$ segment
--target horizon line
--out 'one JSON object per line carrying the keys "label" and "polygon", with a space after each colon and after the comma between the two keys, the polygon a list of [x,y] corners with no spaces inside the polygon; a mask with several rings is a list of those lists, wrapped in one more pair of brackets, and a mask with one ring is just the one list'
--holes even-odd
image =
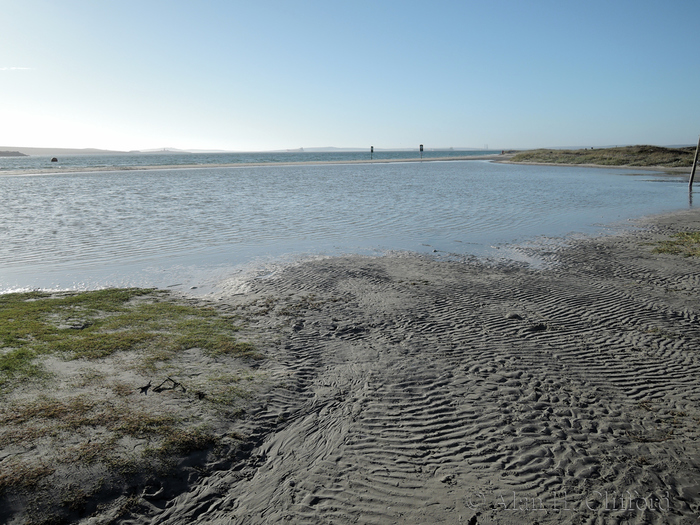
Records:
{"label": "horizon line", "polygon": [[[204,154],[209,153],[229,153],[233,154],[252,153],[291,153],[332,151],[341,152],[365,152],[373,148],[375,152],[412,151],[419,151],[421,147],[388,147],[384,148],[378,147],[335,147],[337,146],[283,148],[256,150],[237,150],[190,148],[191,149],[168,147],[125,150],[120,150],[90,147],[86,148],[25,146],[0,146],[0,152],[18,152],[22,154],[22,150],[32,152],[36,155],[49,154],[53,152],[68,154],[92,153],[99,154],[174,153]],[[452,146],[444,147],[424,147],[424,151],[525,151],[539,149],[573,150],[591,148],[611,148],[631,146],[640,144],[623,143],[614,145],[580,146],[543,146],[524,148],[496,148],[456,147]],[[661,146],[670,148],[689,147],[696,145],[689,143],[687,144],[672,144]]]}

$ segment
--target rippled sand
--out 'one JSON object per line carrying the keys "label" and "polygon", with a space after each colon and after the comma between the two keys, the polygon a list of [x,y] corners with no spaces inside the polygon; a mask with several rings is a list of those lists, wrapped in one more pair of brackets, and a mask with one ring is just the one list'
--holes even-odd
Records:
{"label": "rippled sand", "polygon": [[[158,487],[134,487],[140,499],[125,511],[124,498],[109,502],[81,523],[107,523],[119,516],[119,523],[189,524],[194,523],[500,523],[692,523],[700,511],[700,323],[698,260],[653,253],[651,243],[683,229],[700,229],[700,210],[657,218],[640,231],[580,243],[544,254],[553,265],[547,270],[533,270],[512,265],[490,266],[479,263],[437,262],[421,256],[327,258],[291,266],[276,275],[232,285],[215,303],[218,309],[245,316],[248,335],[268,357],[260,369],[269,375],[268,387],[248,408],[247,417],[233,424],[248,439],[249,447],[230,468],[221,469],[212,461],[182,468],[180,478],[198,469],[187,489],[176,497],[156,495]],[[196,374],[196,360],[183,373]]]}

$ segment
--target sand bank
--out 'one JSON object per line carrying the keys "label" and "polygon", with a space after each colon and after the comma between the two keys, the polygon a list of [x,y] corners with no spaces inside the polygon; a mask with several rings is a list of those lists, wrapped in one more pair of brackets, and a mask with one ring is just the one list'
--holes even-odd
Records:
{"label": "sand bank", "polygon": [[49,174],[66,174],[71,173],[127,171],[197,169],[224,168],[234,168],[291,165],[317,165],[348,164],[359,164],[419,162],[439,162],[473,160],[507,160],[515,154],[492,154],[490,155],[476,155],[426,158],[390,159],[323,161],[283,162],[240,163],[220,164],[184,164],[141,166],[113,166],[91,167],[48,167],[44,169],[28,169],[0,171],[0,176],[34,175]]}
{"label": "sand bank", "polygon": [[[184,491],[174,497],[154,486],[133,488],[115,501],[109,501],[80,523],[246,523],[470,523],[692,523],[700,517],[700,272],[697,259],[652,253],[652,243],[679,231],[700,229],[700,209],[646,220],[641,229],[621,235],[581,241],[540,254],[554,264],[547,270],[472,262],[441,262],[413,255],[372,258],[355,256],[323,259],[290,266],[278,274],[231,285],[214,304],[222,311],[241,315],[248,325],[245,334],[268,357],[257,370],[267,378],[243,419],[228,422],[228,430],[246,436],[249,446],[225,467],[206,461],[182,467],[179,476],[191,480]],[[200,362],[182,363],[183,374],[195,375]]]}

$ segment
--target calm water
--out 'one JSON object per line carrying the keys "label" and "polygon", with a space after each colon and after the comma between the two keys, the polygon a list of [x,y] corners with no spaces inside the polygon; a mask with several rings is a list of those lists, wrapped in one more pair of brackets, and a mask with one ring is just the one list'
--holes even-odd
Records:
{"label": "calm water", "polygon": [[115,285],[159,286],[208,293],[220,279],[303,256],[407,250],[420,252],[489,255],[497,245],[527,242],[540,236],[564,236],[574,233],[593,234],[603,231],[607,225],[640,216],[688,207],[687,177],[670,177],[647,172],[566,167],[518,166],[479,161],[318,165],[279,165],[197,169],[84,172],[0,177],[0,292],[28,289],[81,289]]}
{"label": "calm water", "polygon": [[[184,153],[158,153],[99,155],[61,155],[57,157],[58,162],[52,163],[50,156],[0,157],[0,174],[18,170],[25,171],[49,171],[58,173],[87,168],[97,169],[114,168],[151,167],[181,165],[243,164],[260,163],[268,164],[303,162],[337,162],[370,160],[370,153],[368,149],[364,152],[298,152],[205,153],[200,154]],[[500,151],[487,150],[477,151],[440,150],[423,152],[423,159],[442,157],[461,157],[500,153]],[[399,160],[420,158],[420,151],[375,151],[371,156],[375,160]]]}

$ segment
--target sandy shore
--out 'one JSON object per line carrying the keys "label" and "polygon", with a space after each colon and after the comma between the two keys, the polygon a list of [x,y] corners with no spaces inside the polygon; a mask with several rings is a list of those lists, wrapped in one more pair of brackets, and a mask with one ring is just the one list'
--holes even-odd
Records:
{"label": "sandy shore", "polygon": [[[700,209],[646,220],[641,229],[621,235],[581,241],[540,254],[553,264],[546,270],[471,262],[441,262],[418,256],[326,258],[289,267],[275,275],[231,285],[213,305],[225,312],[239,314],[248,322],[245,334],[267,357],[258,370],[266,379],[243,419],[228,422],[227,431],[246,436],[248,446],[225,466],[205,460],[182,467],[180,477],[190,480],[178,495],[153,487],[134,487],[79,521],[85,524],[122,523],[146,524],[389,523],[541,524],[568,523],[695,523],[700,517],[700,272],[697,259],[652,253],[653,243],[681,230],[700,230]],[[184,375],[196,375],[201,362],[194,358],[182,364]]]}
{"label": "sandy shore", "polygon": [[509,159],[503,158],[505,159],[493,159],[499,162],[506,164],[526,165],[549,166],[565,166],[570,167],[593,168],[618,169],[638,170],[645,171],[662,172],[674,174],[690,174],[693,167],[646,166],[622,165],[614,165],[592,164],[585,163],[579,164],[554,163],[534,162],[514,162]]}

